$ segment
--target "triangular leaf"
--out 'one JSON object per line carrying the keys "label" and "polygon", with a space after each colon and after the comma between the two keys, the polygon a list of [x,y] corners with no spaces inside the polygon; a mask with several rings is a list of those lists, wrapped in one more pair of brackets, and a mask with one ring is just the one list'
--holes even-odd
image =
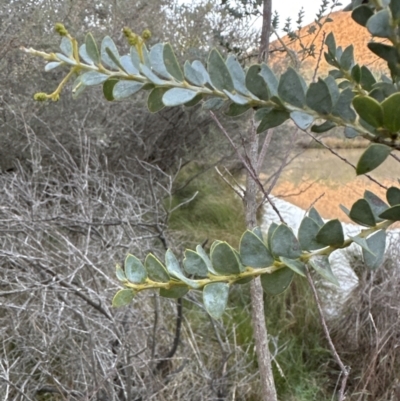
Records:
{"label": "triangular leaf", "polygon": [[301,254],[301,248],[299,243],[292,230],[287,226],[281,223],[276,229],[273,233],[271,240],[271,253],[275,256],[282,256],[290,259],[294,259],[298,258]]}
{"label": "triangular leaf", "polygon": [[372,252],[368,252],[363,249],[363,256],[364,262],[369,269],[374,270],[381,266],[383,262],[386,244],[386,234],[384,230],[380,230],[372,235],[366,239],[367,244],[369,248]]}
{"label": "triangular leaf", "polygon": [[306,277],[306,266],[301,261],[297,260],[289,259],[281,256],[280,259],[284,264],[296,273],[304,277]]}
{"label": "triangular leaf", "polygon": [[388,206],[386,203],[373,193],[367,190],[366,190],[364,194],[364,198],[366,199],[370,206],[374,215],[376,222],[379,222],[383,220],[378,217],[381,213],[383,213],[387,208],[388,210]]}
{"label": "triangular leaf", "polygon": [[322,227],[324,224],[324,222],[317,210],[313,207],[309,210],[308,215],[313,221],[317,223],[319,227]]}
{"label": "triangular leaf", "polygon": [[367,200],[363,199],[358,199],[353,205],[350,211],[349,217],[356,223],[364,226],[371,227],[375,226],[376,224],[375,218],[370,205]]}
{"label": "triangular leaf", "polygon": [[330,92],[328,86],[324,80],[319,79],[317,83],[311,83],[306,95],[307,105],[312,109],[316,111],[320,114],[329,114],[332,109],[333,103]]}
{"label": "triangular leaf", "polygon": [[262,287],[265,293],[269,295],[277,295],[283,292],[288,288],[292,281],[294,276],[294,271],[287,267],[284,267],[270,274],[264,274],[260,276]]}
{"label": "triangular leaf", "polygon": [[260,76],[261,66],[257,64],[251,66],[248,70],[246,76],[245,81],[247,89],[261,100],[269,100],[269,93],[267,85],[264,79]]}
{"label": "triangular leaf", "polygon": [[329,221],[322,226],[318,233],[316,237],[317,242],[327,246],[342,246],[344,242],[344,237],[343,228],[339,220],[335,219]]}
{"label": "triangular leaf", "polygon": [[391,207],[379,215],[380,218],[387,220],[396,221],[400,221],[400,205],[396,205],[396,206]]}
{"label": "triangular leaf", "polygon": [[242,262],[245,266],[249,266],[255,268],[262,268],[271,266],[273,264],[274,260],[268,249],[256,234],[248,230],[241,237],[239,251],[240,249],[240,257]]}
{"label": "triangular leaf", "polygon": [[400,205],[400,189],[396,187],[391,187],[387,190],[386,197],[390,206]]}
{"label": "triangular leaf", "polygon": [[298,237],[302,250],[311,251],[320,249],[326,247],[326,245],[321,244],[316,241],[316,237],[321,227],[311,218],[306,216],[302,221],[300,225],[298,233]]}
{"label": "triangular leaf", "polygon": [[312,267],[318,273],[327,280],[335,285],[335,286],[340,287],[340,285],[336,277],[333,273],[327,256],[316,256],[311,258],[309,263]]}
{"label": "triangular leaf", "polygon": [[273,128],[279,126],[284,123],[284,122],[290,118],[290,114],[286,111],[273,109],[265,115],[265,116],[261,121],[258,127],[257,128],[257,133],[261,133],[268,129]]}

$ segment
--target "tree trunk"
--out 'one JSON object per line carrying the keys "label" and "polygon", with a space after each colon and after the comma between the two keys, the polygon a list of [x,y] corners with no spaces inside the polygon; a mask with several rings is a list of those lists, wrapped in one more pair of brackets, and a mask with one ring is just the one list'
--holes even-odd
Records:
{"label": "tree trunk", "polygon": [[[265,318],[263,295],[260,279],[258,278],[252,281],[251,286],[252,322],[260,375],[262,394],[262,401],[277,401],[277,395],[272,371],[271,358],[268,343],[268,337]],[[250,172],[247,172],[245,203],[246,221],[247,226],[250,230],[257,225],[257,198],[258,188],[257,184],[251,176]],[[260,47],[258,62],[266,61],[268,57],[269,40],[271,24],[272,0],[263,0],[263,22]],[[253,123],[249,136],[250,145],[248,151],[249,164],[257,174],[258,156],[259,138]]]}

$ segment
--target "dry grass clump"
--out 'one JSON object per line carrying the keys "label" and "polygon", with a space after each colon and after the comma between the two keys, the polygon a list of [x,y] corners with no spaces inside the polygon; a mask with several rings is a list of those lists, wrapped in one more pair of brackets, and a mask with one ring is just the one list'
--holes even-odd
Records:
{"label": "dry grass clump", "polygon": [[354,290],[348,300],[347,307],[340,318],[334,324],[333,335],[335,344],[345,364],[351,367],[350,379],[348,385],[349,401],[396,401],[400,399],[400,291],[400,270],[399,255],[400,251],[398,244],[393,244],[384,264],[376,272],[367,271],[364,266],[360,266],[359,279],[359,284]]}

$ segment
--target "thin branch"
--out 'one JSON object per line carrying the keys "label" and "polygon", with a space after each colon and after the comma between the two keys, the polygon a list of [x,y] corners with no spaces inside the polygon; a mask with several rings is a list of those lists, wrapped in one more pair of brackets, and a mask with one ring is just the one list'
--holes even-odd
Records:
{"label": "thin branch", "polygon": [[316,289],[312,278],[308,268],[306,266],[306,273],[307,279],[312,290],[313,295],[317,306],[321,324],[330,349],[332,353],[335,360],[339,366],[341,370],[342,377],[341,388],[340,386],[338,401],[344,401],[345,397],[345,392],[347,381],[350,371],[350,369],[344,365],[340,357],[337,352],[330,335],[329,330],[326,323],[320,299]]}

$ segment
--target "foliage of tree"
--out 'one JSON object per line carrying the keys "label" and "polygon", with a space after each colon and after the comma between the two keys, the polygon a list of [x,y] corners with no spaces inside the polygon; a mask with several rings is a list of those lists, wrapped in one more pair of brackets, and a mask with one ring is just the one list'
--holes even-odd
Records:
{"label": "foliage of tree", "polygon": [[[91,33],[87,34],[84,42],[81,46],[62,24],[56,24],[56,30],[61,36],[61,52],[50,53],[29,49],[25,51],[48,61],[46,70],[65,66],[70,71],[52,93],[39,92],[34,96],[37,101],[57,100],[67,81],[74,77],[73,92],[77,95],[90,86],[102,85],[104,95],[108,101],[124,99],[148,90],[147,106],[151,112],[158,112],[167,107],[192,106],[202,101],[205,110],[223,110],[227,116],[238,116],[253,108],[258,123],[257,134],[278,126],[290,119],[302,130],[310,129],[315,133],[325,132],[337,126],[343,127],[346,138],[363,137],[371,142],[357,163],[357,174],[368,173],[383,163],[398,147],[400,95],[398,85],[400,80],[399,49],[400,0],[383,3],[375,1],[366,3],[355,0],[348,8],[352,10],[353,19],[368,30],[373,36],[387,39],[389,44],[371,42],[367,47],[387,62],[391,78],[383,75],[378,81],[367,67],[355,63],[352,45],[344,50],[336,46],[334,35],[329,34],[325,41],[327,49],[324,55],[327,61],[333,68],[327,77],[307,85],[305,80],[291,67],[278,79],[267,64],[257,64],[244,69],[232,54],[224,59],[216,49],[210,51],[206,67],[201,61],[185,62],[182,69],[169,43],[156,43],[148,51],[145,41],[150,34],[146,31],[139,35],[124,27],[124,35],[131,46],[129,54],[121,56],[113,40],[107,35],[99,47]],[[209,256],[200,245],[194,250],[187,250],[181,264],[170,249],[165,253],[165,263],[150,253],[146,257],[144,263],[134,255],[128,254],[122,267],[117,265],[117,277],[125,287],[116,294],[113,301],[114,306],[128,305],[139,291],[159,288],[160,295],[166,297],[181,297],[191,290],[202,290],[205,308],[214,319],[221,317],[225,309],[231,284],[246,282],[260,276],[264,291],[274,296],[289,287],[294,275],[308,276],[310,267],[332,283],[338,284],[329,264],[329,254],[355,243],[361,247],[366,265],[373,270],[380,266],[385,248],[386,230],[393,223],[400,220],[400,188],[392,187],[387,190],[386,202],[368,191],[348,209],[342,208],[354,222],[365,227],[356,235],[345,239],[341,222],[336,219],[324,222],[314,207],[303,220],[297,238],[287,224],[271,225],[265,239],[259,228],[248,229],[242,236],[238,251],[224,241],[214,241]],[[247,169],[254,180],[258,182],[253,166],[246,165]],[[339,399],[344,399],[344,387],[340,391]]]}

